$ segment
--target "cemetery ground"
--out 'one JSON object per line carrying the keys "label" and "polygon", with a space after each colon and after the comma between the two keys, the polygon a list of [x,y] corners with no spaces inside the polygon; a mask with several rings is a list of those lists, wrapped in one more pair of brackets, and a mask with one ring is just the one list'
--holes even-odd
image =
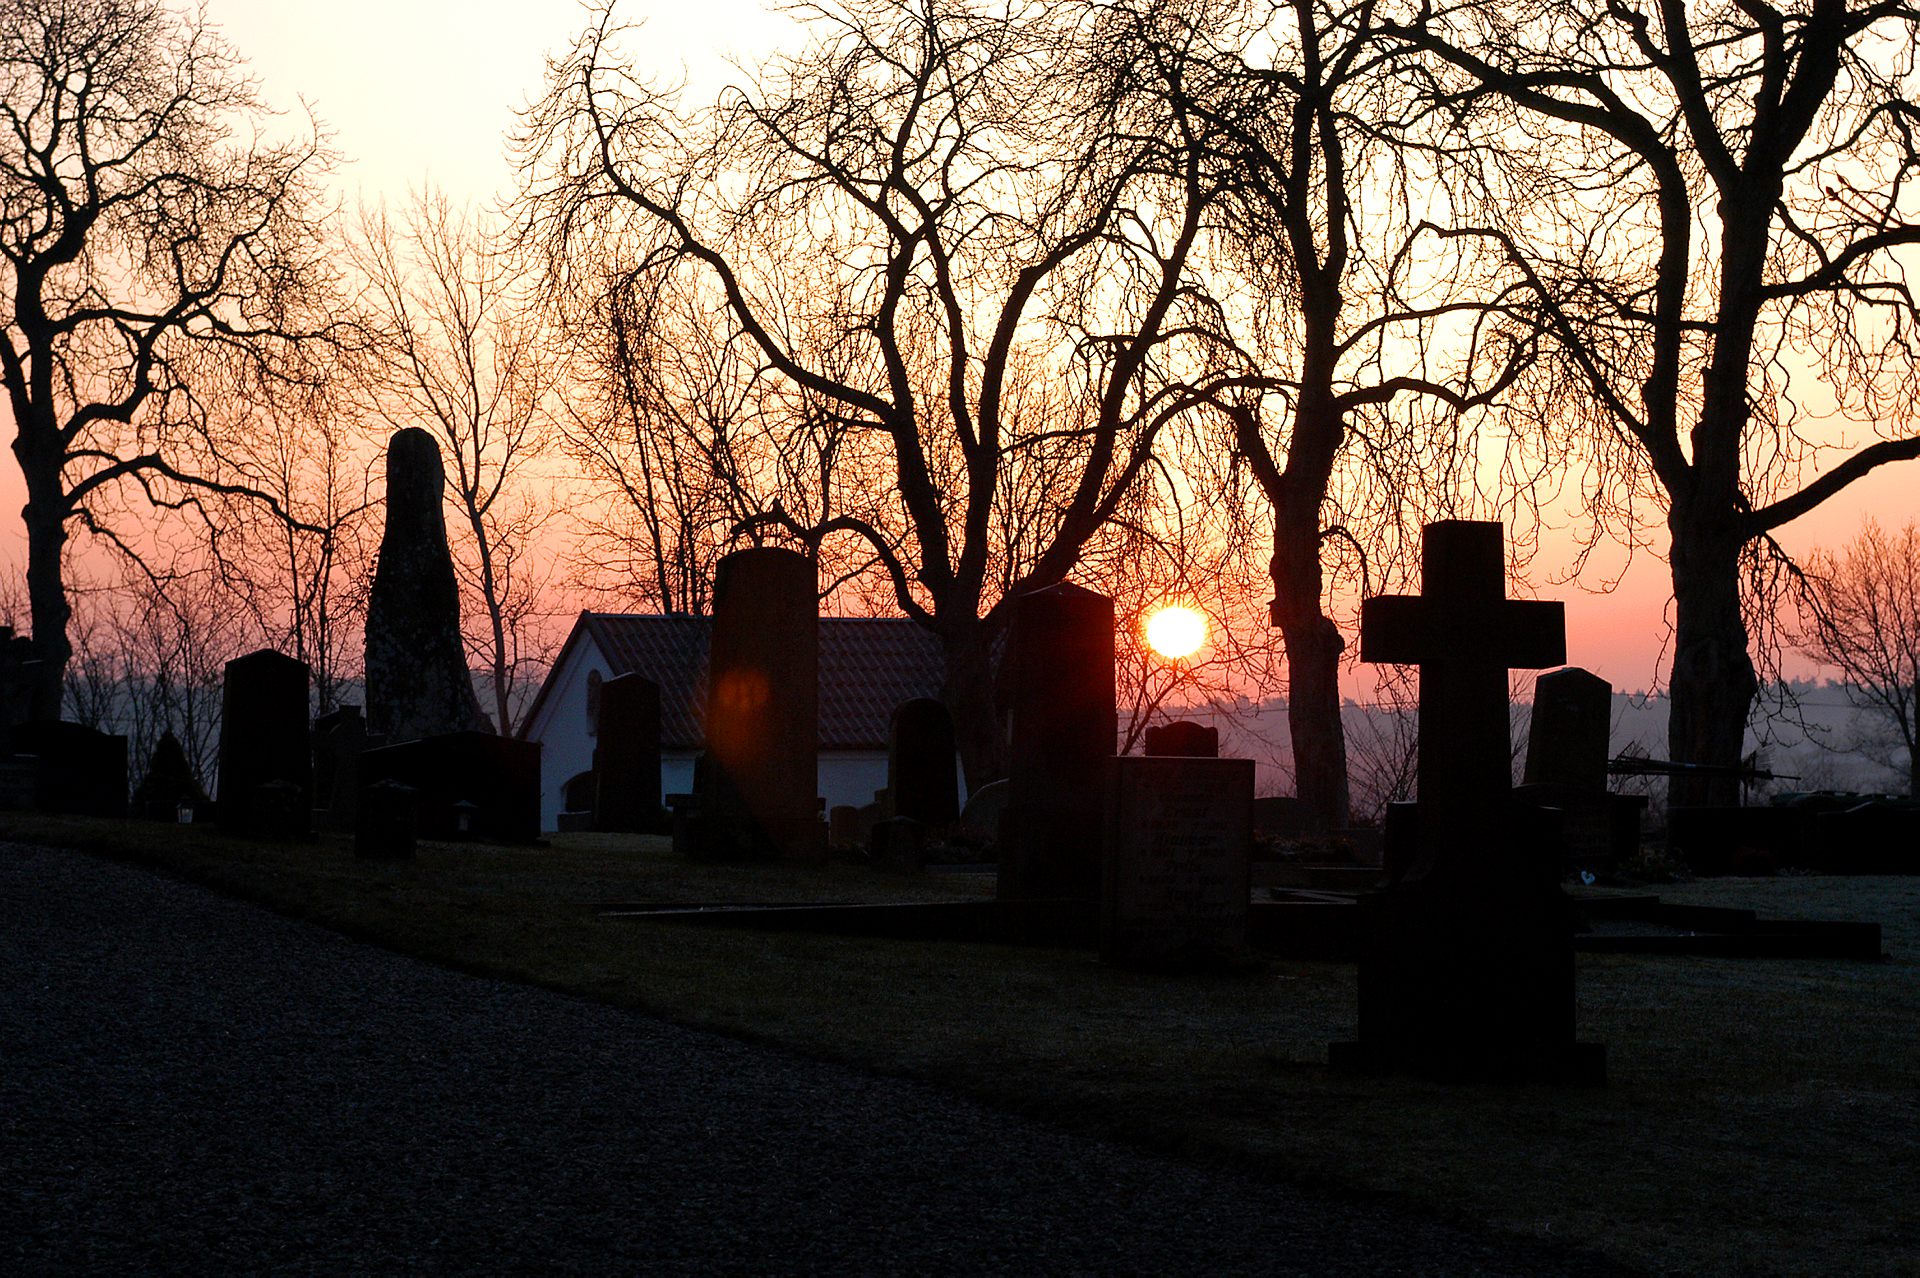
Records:
{"label": "cemetery ground", "polygon": [[1723,879],[1656,887],[1666,901],[1756,908],[1765,916],[1878,921],[1889,958],[1879,962],[1579,955],[1580,1036],[1608,1045],[1606,1088],[1447,1086],[1401,1079],[1338,1077],[1325,1068],[1327,1043],[1350,1035],[1357,1016],[1353,965],[1276,959],[1257,973],[1206,978],[1146,976],[1101,966],[1091,952],[701,928],[600,917],[594,903],[881,901],[986,898],[991,875],[895,876],[839,863],[824,869],[688,864],[657,838],[602,835],[552,835],[546,848],[424,842],[412,863],[356,861],[344,837],[281,844],[240,842],[200,828],[0,814],[0,839],[73,847],[156,869],[438,964],[540,985],[877,1072],[918,1078],[1063,1126],[1184,1158],[1335,1189],[1605,1254],[1632,1267],[1665,1272],[1912,1272],[1920,1253],[1920,1173],[1913,1154],[1920,1123],[1920,877]]}

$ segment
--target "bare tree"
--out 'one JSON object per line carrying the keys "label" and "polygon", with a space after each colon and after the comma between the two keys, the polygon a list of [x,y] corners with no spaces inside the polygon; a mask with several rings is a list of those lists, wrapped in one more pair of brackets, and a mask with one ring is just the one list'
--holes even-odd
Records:
{"label": "bare tree", "polygon": [[1208,356],[1192,335],[1212,309],[1186,270],[1216,202],[1237,176],[1189,139],[1208,126],[1169,98],[1160,124],[1146,132],[1115,114],[1112,94],[1083,80],[1076,19],[1038,6],[994,13],[964,0],[858,0],[809,10],[813,42],[704,114],[685,117],[619,60],[619,28],[610,5],[552,70],[548,93],[525,117],[527,228],[563,276],[584,256],[625,263],[631,276],[691,276],[715,296],[722,344],[751,353],[754,374],[786,402],[789,422],[826,431],[803,455],[842,478],[834,506],[811,493],[809,518],[788,507],[756,517],[803,533],[816,548],[851,541],[844,563],[873,563],[895,607],[939,635],[967,774],[976,785],[1001,771],[1004,746],[991,704],[991,649],[1010,594],[1062,581],[1150,462],[1162,427],[1192,407]]}
{"label": "bare tree", "polygon": [[[1678,760],[1734,768],[1758,684],[1742,583],[1762,579],[1774,532],[1877,467],[1920,455],[1909,407],[1914,399],[1916,321],[1901,250],[1920,241],[1911,186],[1920,158],[1912,123],[1920,12],[1894,0],[1707,0],[1552,0],[1422,3],[1394,31],[1451,70],[1433,105],[1471,137],[1507,149],[1505,214],[1474,231],[1500,237],[1535,289],[1561,356],[1526,404],[1540,430],[1568,436],[1585,426],[1585,503],[1593,528],[1644,541],[1646,506],[1664,522],[1675,599],[1669,752]],[[1674,802],[1733,801],[1732,776],[1675,780]]]}
{"label": "bare tree", "polygon": [[1905,752],[1909,795],[1920,796],[1920,616],[1920,526],[1910,522],[1897,534],[1889,535],[1870,519],[1856,539],[1840,552],[1815,551],[1805,565],[1807,631],[1802,640],[1803,651],[1840,671],[1850,702],[1887,726]]}
{"label": "bare tree", "polygon": [[478,604],[486,634],[476,646],[491,685],[495,728],[505,736],[514,731],[519,689],[534,658],[531,620],[537,612],[543,576],[533,547],[552,509],[532,494],[533,469],[550,440],[555,389],[561,365],[553,333],[522,268],[505,253],[485,221],[455,209],[444,194],[429,191],[415,199],[400,226],[383,211],[364,215],[353,258],[372,289],[379,335],[371,380],[372,409],[396,427],[423,425],[436,435],[447,456],[449,493],[467,535],[454,559],[470,599]]}
{"label": "bare tree", "polygon": [[265,141],[266,109],[235,55],[201,16],[183,16],[161,0],[11,0],[0,26],[0,365],[14,423],[13,450],[26,483],[27,569],[34,637],[44,670],[32,704],[36,718],[56,718],[70,649],[64,555],[75,524],[126,548],[124,511],[198,507],[204,494],[245,492],[246,484],[221,477],[221,442],[209,429],[208,403],[242,380],[303,375],[295,358],[301,340],[328,326],[306,310],[328,281],[315,179],[329,161],[316,134]]}

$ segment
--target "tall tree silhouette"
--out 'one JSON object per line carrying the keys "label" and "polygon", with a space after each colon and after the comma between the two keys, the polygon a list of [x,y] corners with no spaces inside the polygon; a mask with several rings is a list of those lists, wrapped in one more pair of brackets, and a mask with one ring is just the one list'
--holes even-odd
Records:
{"label": "tall tree silhouette", "polygon": [[[1920,455],[1914,424],[1916,310],[1901,250],[1920,241],[1912,184],[1920,157],[1913,132],[1920,11],[1890,0],[1702,0],[1471,0],[1419,6],[1395,31],[1450,69],[1433,105],[1478,139],[1508,148],[1505,214],[1479,230],[1501,236],[1536,288],[1562,358],[1531,407],[1547,432],[1586,426],[1586,502],[1594,526],[1648,539],[1642,510],[1650,503],[1664,523],[1675,603],[1669,750],[1680,761],[1736,766],[1757,683],[1750,642],[1756,599],[1741,590],[1776,549],[1771,534],[1880,465]],[[1733,801],[1732,777],[1675,781],[1674,802]]]}
{"label": "tall tree silhouette", "polygon": [[0,23],[0,366],[13,421],[12,448],[25,480],[29,591],[33,637],[42,665],[31,705],[35,718],[58,718],[62,674],[72,653],[63,558],[76,524],[131,551],[122,516],[163,508],[200,510],[204,495],[254,492],[244,473],[229,473],[209,403],[264,378],[298,376],[298,340],[326,328],[304,305],[328,282],[315,180],[328,161],[315,131],[280,142],[264,141],[267,110],[232,50],[200,18],[183,16],[160,0],[15,0]]}
{"label": "tall tree silhouette", "polygon": [[865,479],[848,503],[799,528],[817,544],[852,538],[884,577],[896,607],[940,636],[963,759],[974,785],[1001,771],[1003,748],[992,705],[990,655],[1007,596],[1060,581],[1152,462],[1159,431],[1191,406],[1208,354],[1191,327],[1210,323],[1210,305],[1185,269],[1207,232],[1208,212],[1237,177],[1192,140],[1208,127],[1170,97],[1154,129],[1128,128],[1099,84],[1086,83],[1074,15],[988,9],[958,0],[864,1],[812,14],[810,47],[767,64],[754,86],[729,92],[713,110],[685,118],[620,61],[611,7],[553,67],[549,89],[524,125],[530,230],[564,269],[582,252],[621,259],[632,276],[696,274],[713,293],[727,342],[752,354],[753,372],[806,404],[801,421],[833,427],[832,466]]}

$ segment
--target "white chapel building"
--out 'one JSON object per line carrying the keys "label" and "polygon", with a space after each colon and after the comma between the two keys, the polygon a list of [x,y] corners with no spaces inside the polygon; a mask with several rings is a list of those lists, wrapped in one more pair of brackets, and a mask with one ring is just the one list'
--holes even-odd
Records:
{"label": "white chapel building", "polygon": [[[591,768],[594,743],[588,710],[593,685],[635,671],[659,684],[661,704],[662,795],[692,791],[694,757],[703,749],[710,617],[582,612],[524,719],[519,736],[541,744],[541,829],[555,831],[567,780]],[[939,696],[942,662],[936,637],[906,618],[819,618],[819,792],[828,806],[868,804],[886,783],[887,745],[892,712],[903,700]]]}

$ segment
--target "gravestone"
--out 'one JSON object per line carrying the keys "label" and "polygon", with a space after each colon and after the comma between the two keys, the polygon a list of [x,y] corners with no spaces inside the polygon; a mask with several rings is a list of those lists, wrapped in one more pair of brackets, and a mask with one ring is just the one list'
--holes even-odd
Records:
{"label": "gravestone", "polygon": [[893,712],[890,728],[887,787],[892,815],[937,827],[953,825],[959,818],[957,755],[953,718],[943,702],[930,698],[914,698],[901,703]]}
{"label": "gravestone", "polygon": [[1172,757],[1217,758],[1219,753],[1219,735],[1218,728],[1184,720],[1178,720],[1166,724],[1149,726],[1144,733],[1143,751],[1147,756]]}
{"label": "gravestone", "polygon": [[1444,521],[1426,526],[1422,554],[1422,594],[1366,599],[1361,622],[1362,661],[1419,664],[1418,787],[1404,867],[1386,889],[1362,898],[1359,1041],[1333,1045],[1331,1060],[1338,1069],[1413,1073],[1453,1080],[1603,1081],[1604,1049],[1576,1041],[1571,917],[1552,860],[1536,842],[1539,825],[1511,800],[1507,671],[1555,665],[1565,660],[1564,611],[1560,604],[1505,599],[1503,529],[1498,523]]}
{"label": "gravestone", "polygon": [[[313,784],[308,706],[309,666],[304,662],[271,649],[260,649],[225,664],[217,785],[219,827],[223,832],[250,837],[278,838],[295,837],[306,833]],[[262,795],[262,788],[272,785],[292,786],[292,798],[277,791]],[[289,818],[285,810],[290,803],[298,806],[301,815]]]}
{"label": "gravestone", "polygon": [[141,781],[134,791],[133,811],[145,819],[178,822],[183,812],[208,805],[209,799],[196,779],[184,748],[171,729],[164,731],[155,747]]}
{"label": "gravestone", "polygon": [[1156,970],[1216,970],[1231,967],[1244,958],[1251,893],[1252,808],[1255,764],[1252,760],[1184,756],[1116,757],[1111,763],[1100,936],[1101,959],[1119,966]]}
{"label": "gravestone", "polygon": [[367,750],[361,757],[362,799],[373,785],[388,780],[414,789],[417,836],[430,839],[482,838],[500,842],[535,842],[540,830],[540,743],[477,732],[457,732]]}
{"label": "gravestone", "polygon": [[1563,870],[1604,872],[1634,853],[1639,843],[1640,816],[1646,805],[1645,796],[1614,795],[1606,789],[1613,691],[1607,681],[1581,668],[1568,667],[1541,675],[1536,681],[1523,784],[1515,790],[1516,799],[1535,808],[1551,808],[1562,813]]}
{"label": "gravestone", "polygon": [[997,895],[1003,901],[1044,900],[1098,901],[1100,893],[1107,766],[1116,748],[1114,609],[1110,598],[1065,582],[1014,598],[1002,680],[1010,716],[1008,797],[1001,821]]}
{"label": "gravestone", "polygon": [[365,787],[356,804],[353,830],[355,856],[377,860],[408,860],[414,856],[416,847],[417,793],[412,787],[395,781],[383,780]]}
{"label": "gravestone", "polygon": [[65,721],[28,721],[13,726],[8,732],[8,754],[25,763],[20,780],[29,806],[38,811],[91,817],[124,818],[128,812],[128,738]]}
{"label": "gravestone", "polygon": [[731,553],[720,561],[715,576],[706,715],[706,749],[696,786],[698,809],[692,843],[696,856],[715,859],[770,857],[819,864],[826,859],[826,840],[817,797],[819,643],[816,571],[811,558],[780,547],[756,547]]}
{"label": "gravestone", "polygon": [[366,749],[382,743],[368,734],[361,706],[344,705],[314,719],[313,727],[314,789],[316,817],[326,828],[339,831],[353,830],[360,786],[359,759]]}
{"label": "gravestone", "polygon": [[656,682],[633,672],[605,681],[600,690],[593,757],[595,784],[593,803],[594,827],[598,831],[635,833],[660,831],[665,827],[661,805],[660,690]]}
{"label": "gravestone", "polygon": [[388,446],[385,526],[365,623],[367,719],[370,731],[395,743],[454,732],[493,730],[474,694],[461,635],[459,601],[443,516],[444,472],[437,443],[425,430],[410,428],[395,432]]}

